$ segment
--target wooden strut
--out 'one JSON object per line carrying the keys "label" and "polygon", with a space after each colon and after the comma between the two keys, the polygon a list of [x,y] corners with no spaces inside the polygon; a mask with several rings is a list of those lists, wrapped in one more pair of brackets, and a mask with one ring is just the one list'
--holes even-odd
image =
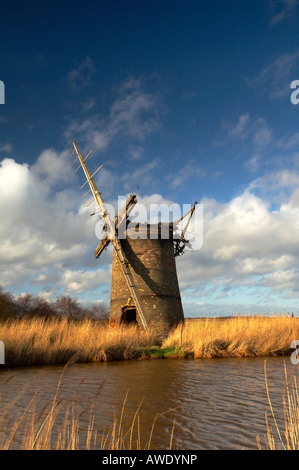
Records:
{"label": "wooden strut", "polygon": [[85,160],[79,151],[74,140],[73,145],[87,180],[82,187],[88,182],[92,193],[99,209],[102,217],[111,235],[111,241],[113,245],[125,278],[127,283],[143,326],[145,330],[149,329],[147,322],[145,318],[141,302],[134,281],[130,266],[122,249],[121,244],[115,232],[115,229],[106,209],[105,204],[99,191],[93,179],[94,174],[102,167],[100,167],[92,176],[85,162]]}
{"label": "wooden strut", "polygon": [[193,214],[195,210],[196,204],[197,206],[197,202],[196,200],[192,208],[186,213],[181,217],[180,221],[190,213],[188,220],[184,228],[181,233],[181,240],[184,239],[185,233],[188,227],[191,220]]}
{"label": "wooden strut", "polygon": [[[129,199],[127,200],[126,204],[116,215],[114,221],[114,227],[117,232],[123,222],[125,222],[127,216],[132,208],[137,202],[136,196],[134,195],[130,195]],[[99,244],[96,249],[94,253],[95,258],[98,258],[106,247],[108,246],[111,240],[110,239],[108,235],[104,236]]]}
{"label": "wooden strut", "polygon": [[174,240],[175,246],[175,257],[183,254],[186,244],[188,244],[188,240],[185,240],[185,234],[191,219],[196,207],[197,203],[197,201],[195,201],[195,202],[191,209],[185,213],[182,217],[173,223],[174,227],[178,225],[188,214],[190,214],[187,222],[181,232],[180,238]]}

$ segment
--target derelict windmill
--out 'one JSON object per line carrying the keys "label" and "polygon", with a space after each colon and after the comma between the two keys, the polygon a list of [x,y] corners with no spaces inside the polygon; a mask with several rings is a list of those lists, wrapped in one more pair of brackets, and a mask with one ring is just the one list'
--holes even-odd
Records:
{"label": "derelict windmill", "polygon": [[[186,230],[195,209],[196,201],[192,209],[175,222],[167,224],[159,223],[153,226],[147,223],[140,224],[133,229],[126,229],[126,236],[123,240],[118,237],[121,226],[127,227],[127,218],[132,208],[137,202],[136,195],[131,195],[124,206],[117,214],[114,221],[111,220],[100,192],[97,187],[93,178],[103,165],[101,165],[92,175],[87,166],[86,161],[93,150],[93,148],[84,159],[75,142],[72,143],[72,151],[77,154],[74,164],[78,159],[80,163],[77,170],[82,167],[87,181],[80,187],[82,188],[88,183],[90,188],[83,198],[92,193],[93,198],[87,205],[96,202],[97,208],[89,215],[93,215],[98,211],[104,223],[105,234],[94,253],[95,259],[99,257],[105,248],[112,242],[114,248],[113,257],[112,280],[110,308],[110,326],[116,326],[122,324],[136,323],[145,330],[154,329],[161,331],[166,331],[184,321],[184,317],[176,270],[175,256],[183,254],[184,248],[188,242],[185,238]],[[178,237],[175,233],[175,228],[188,214],[189,218],[186,225]],[[165,227],[166,225],[169,235],[165,239]]]}

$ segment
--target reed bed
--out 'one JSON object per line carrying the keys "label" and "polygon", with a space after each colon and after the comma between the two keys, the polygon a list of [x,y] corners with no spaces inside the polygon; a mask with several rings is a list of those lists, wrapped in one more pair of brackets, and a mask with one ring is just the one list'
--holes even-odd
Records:
{"label": "reed bed", "polygon": [[117,328],[110,328],[93,320],[85,319],[81,321],[73,321],[65,319],[56,319],[46,320],[38,318],[32,319],[22,319],[0,323],[0,340],[5,344],[5,362],[7,366],[65,364],[74,354],[78,354],[78,362],[96,362],[116,360],[144,359],[149,358],[207,358],[269,356],[291,354],[291,341],[299,339],[299,319],[284,315],[264,317],[260,316],[246,317],[241,316],[227,319],[211,318],[205,319],[187,320],[184,325],[180,325],[163,338],[156,331],[141,332],[135,327]]}
{"label": "reed bed", "polygon": [[283,416],[282,420],[278,418],[273,406],[269,389],[266,366],[266,360],[265,362],[265,382],[269,405],[269,411],[265,411],[265,416],[266,432],[263,436],[257,435],[256,438],[259,450],[299,450],[299,389],[298,366],[297,367],[297,373],[288,372],[285,365],[285,375],[284,386],[282,392],[282,404],[281,409]]}
{"label": "reed bed", "polygon": [[[102,429],[100,425],[96,420],[96,400],[101,399],[100,395],[103,383],[100,384],[91,403],[82,405],[75,397],[70,401],[65,400],[60,390],[64,374],[67,367],[77,360],[77,354],[67,362],[59,379],[56,391],[53,397],[48,403],[38,410],[38,391],[34,394],[32,398],[26,405],[22,405],[23,409],[12,423],[10,419],[11,410],[24,401],[24,390],[7,405],[0,407],[0,450],[150,450],[154,448],[153,439],[157,422],[163,415],[175,410],[169,410],[155,415],[151,426],[141,432],[140,420],[141,402],[132,416],[132,409],[128,418],[126,414],[127,410],[127,394],[117,415],[114,413],[112,424],[109,429]],[[175,423],[174,419],[169,439],[169,449],[172,449],[175,443],[174,435]],[[84,414],[86,418],[83,424],[81,419]]]}
{"label": "reed bed", "polygon": [[[105,361],[116,359],[139,359],[153,357],[158,350],[162,353],[156,357],[180,357],[209,358],[289,355],[292,351],[291,342],[299,338],[299,320],[289,316],[277,316],[265,317],[238,317],[227,319],[209,319],[188,321],[171,332],[164,340],[155,333],[140,333],[136,328],[110,329],[91,320],[76,322],[61,320],[24,319],[13,322],[7,322],[0,325],[0,339],[5,343],[6,363],[12,365],[55,364],[66,363],[64,370],[76,361],[84,362]],[[139,414],[141,409],[141,403],[137,408],[129,425],[124,426],[126,407],[126,398],[119,415],[115,417],[110,428],[105,430],[97,428],[94,413],[97,399],[101,390],[101,383],[88,410],[82,410],[75,399],[70,403],[66,403],[59,392],[63,373],[58,384],[56,394],[43,409],[37,409],[37,394],[24,406],[24,410],[13,423],[9,422],[11,409],[22,396],[15,397],[7,407],[0,406],[0,449],[67,449],[136,450],[152,448],[156,422],[163,413],[155,417],[151,429],[146,429],[146,436],[141,435]],[[298,378],[286,373],[283,401],[284,420],[276,417],[272,406],[265,368],[266,386],[270,409],[265,418],[266,432],[263,437],[257,436],[257,442],[260,449],[265,448],[271,450],[283,449],[288,450],[299,450],[299,387]],[[89,413],[88,425],[83,434],[80,419],[83,413]],[[173,448],[175,421],[169,443],[169,448]]]}
{"label": "reed bed", "polygon": [[144,347],[150,347],[160,342],[155,332],[139,332],[135,327],[127,328],[111,329],[97,322],[87,319],[80,321],[72,321],[65,319],[57,319],[45,320],[37,318],[35,319],[25,319],[14,321],[9,321],[0,325],[0,338],[5,346],[5,364],[10,366],[65,364],[76,353],[78,362],[99,362],[103,361],[136,359],[141,356]]}
{"label": "reed bed", "polygon": [[221,319],[217,318],[211,319],[187,321],[184,326],[180,326],[170,333],[166,340],[163,343],[162,347],[174,349],[178,357],[185,357],[191,354],[195,358],[249,357],[262,356],[260,357],[291,354],[291,342],[299,338],[299,319],[283,315],[279,316],[275,315],[267,317],[259,316],[239,316],[227,319]]}

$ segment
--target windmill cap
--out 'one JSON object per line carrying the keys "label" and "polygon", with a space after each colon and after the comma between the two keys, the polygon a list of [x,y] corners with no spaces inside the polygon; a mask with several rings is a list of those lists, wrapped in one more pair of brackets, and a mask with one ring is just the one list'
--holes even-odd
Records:
{"label": "windmill cap", "polygon": [[173,223],[160,223],[155,224],[143,223],[139,223],[131,227],[129,226],[126,231],[126,236],[131,239],[137,239],[135,238],[146,239],[173,239],[180,238],[180,235],[174,232],[174,227]]}

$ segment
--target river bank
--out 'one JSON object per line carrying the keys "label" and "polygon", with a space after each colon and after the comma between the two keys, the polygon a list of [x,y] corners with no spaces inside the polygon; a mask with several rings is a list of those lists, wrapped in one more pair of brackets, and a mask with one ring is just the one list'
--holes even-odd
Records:
{"label": "river bank", "polygon": [[180,325],[165,338],[154,332],[140,332],[134,327],[119,329],[114,329],[92,320],[72,321],[65,319],[56,319],[46,320],[37,318],[31,319],[22,318],[16,321],[9,321],[0,324],[0,340],[5,344],[5,364],[11,367],[39,365],[47,365],[64,364],[76,355],[76,361],[81,363],[90,362],[103,362],[117,360],[131,360],[175,358],[186,359],[186,358],[203,359],[238,357],[264,357],[284,355],[288,355],[292,352],[291,345],[292,341],[299,339],[299,319],[284,315],[266,316],[240,316],[222,319],[212,318],[186,320],[185,325]]}

